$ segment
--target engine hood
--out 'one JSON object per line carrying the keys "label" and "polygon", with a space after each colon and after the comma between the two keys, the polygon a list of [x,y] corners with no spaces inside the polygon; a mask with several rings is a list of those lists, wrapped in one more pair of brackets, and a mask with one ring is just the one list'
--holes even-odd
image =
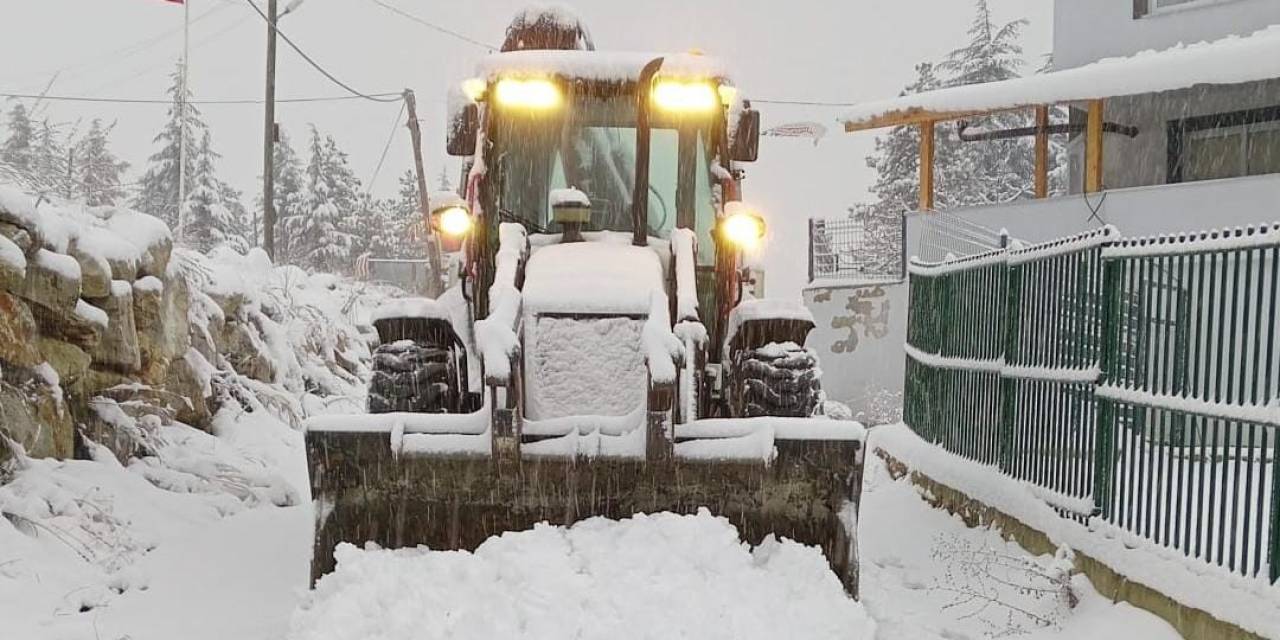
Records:
{"label": "engine hood", "polygon": [[580,242],[545,246],[534,251],[527,264],[522,296],[526,314],[577,314],[647,316],[651,307],[651,293],[664,291],[663,267],[658,255],[652,248],[599,242]]}

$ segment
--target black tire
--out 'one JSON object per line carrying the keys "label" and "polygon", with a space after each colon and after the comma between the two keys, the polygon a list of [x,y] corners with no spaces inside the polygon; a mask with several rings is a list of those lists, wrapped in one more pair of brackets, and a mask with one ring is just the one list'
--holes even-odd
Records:
{"label": "black tire", "polygon": [[790,417],[806,417],[813,414],[821,399],[818,362],[815,354],[793,343],[771,343],[758,349],[740,352],[735,359],[734,376],[737,388],[736,414],[745,417],[771,416]]}
{"label": "black tire", "polygon": [[457,405],[458,379],[455,354],[449,349],[404,340],[378,346],[373,353],[373,374],[370,381],[367,409],[369,413],[408,412],[417,413],[443,413]]}

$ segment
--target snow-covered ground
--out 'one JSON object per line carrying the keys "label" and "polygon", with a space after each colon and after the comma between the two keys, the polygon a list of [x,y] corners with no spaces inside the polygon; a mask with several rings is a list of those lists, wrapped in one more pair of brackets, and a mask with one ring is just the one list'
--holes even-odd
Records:
{"label": "snow-covered ground", "polygon": [[[220,462],[251,471],[246,478],[228,475],[224,486],[178,491],[159,487],[104,455],[99,461],[33,461],[5,491],[38,500],[67,515],[40,523],[37,532],[0,520],[0,637],[45,640],[257,639],[454,638],[778,638],[974,639],[1016,632],[1027,638],[1151,639],[1178,638],[1167,625],[1142,611],[1103,599],[1081,578],[1063,578],[1053,557],[1033,558],[992,531],[967,528],[959,519],[931,508],[908,482],[892,480],[877,458],[869,464],[862,516],[863,603],[846,600],[818,551],[784,541],[752,550],[742,545],[727,522],[708,516],[654,515],[616,523],[595,519],[568,529],[546,526],[492,540],[475,553],[343,549],[340,569],[313,594],[306,592],[312,516],[305,497],[300,434],[284,424],[250,413],[224,423],[218,438],[180,430],[167,434],[187,452],[193,473]],[[285,507],[277,480],[289,483],[300,504]]]}

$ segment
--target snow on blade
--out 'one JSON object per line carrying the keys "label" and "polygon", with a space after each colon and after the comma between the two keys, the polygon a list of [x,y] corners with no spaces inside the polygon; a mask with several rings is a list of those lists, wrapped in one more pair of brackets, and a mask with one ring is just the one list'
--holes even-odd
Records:
{"label": "snow on blade", "polygon": [[566,528],[539,524],[531,530],[490,538],[473,553],[429,550],[362,550],[347,544],[337,549],[338,570],[320,581],[310,600],[293,617],[291,640],[319,640],[465,638],[623,640],[642,638],[698,638],[704,640],[802,638],[809,640],[872,638],[875,627],[860,604],[846,597],[819,549],[770,538],[753,549],[741,544],[733,525],[702,510],[697,515],[641,514],[616,522],[597,517]]}

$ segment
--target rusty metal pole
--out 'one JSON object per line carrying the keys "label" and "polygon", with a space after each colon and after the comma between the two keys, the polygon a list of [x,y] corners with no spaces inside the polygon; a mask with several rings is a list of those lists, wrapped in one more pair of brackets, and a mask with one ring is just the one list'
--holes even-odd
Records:
{"label": "rusty metal pole", "polygon": [[403,96],[405,101],[413,150],[413,154],[420,208],[426,241],[426,249],[430,272],[427,284],[427,295],[432,298],[437,298],[444,292],[444,279],[442,274],[440,249],[438,240],[430,222],[430,206],[426,185],[422,155],[421,133],[416,110],[416,98],[412,89],[405,89]]}

